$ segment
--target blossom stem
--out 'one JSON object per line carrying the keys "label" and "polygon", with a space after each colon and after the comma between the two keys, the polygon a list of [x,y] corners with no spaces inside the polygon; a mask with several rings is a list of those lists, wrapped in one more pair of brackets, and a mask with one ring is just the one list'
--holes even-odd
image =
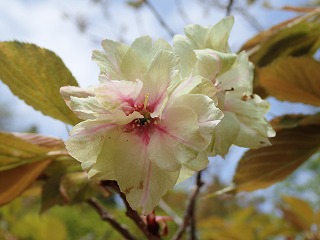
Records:
{"label": "blossom stem", "polygon": [[121,192],[119,187],[116,181],[112,181],[108,180],[109,181],[102,181],[102,185],[105,187],[109,187],[110,188],[119,194],[125,205],[126,209],[126,215],[133,221],[149,240],[157,240],[161,239],[159,237],[154,235],[148,231],[147,225],[136,211],[132,209],[127,200],[125,194]]}
{"label": "blossom stem", "polygon": [[202,170],[197,173],[196,180],[196,186],[191,195],[190,196],[186,211],[185,212],[183,219],[183,221],[173,238],[173,240],[177,240],[181,239],[183,235],[187,228],[188,227],[190,226],[190,238],[191,240],[195,240],[196,238],[196,231],[195,210],[195,205],[198,194],[199,195],[201,187],[202,187],[204,183],[201,179],[201,174]]}
{"label": "blossom stem", "polygon": [[89,205],[93,207],[100,216],[102,220],[106,221],[115,229],[126,239],[131,240],[135,240],[136,238],[130,233],[126,227],[121,224],[115,219],[113,217],[95,198],[90,198],[87,202]]}

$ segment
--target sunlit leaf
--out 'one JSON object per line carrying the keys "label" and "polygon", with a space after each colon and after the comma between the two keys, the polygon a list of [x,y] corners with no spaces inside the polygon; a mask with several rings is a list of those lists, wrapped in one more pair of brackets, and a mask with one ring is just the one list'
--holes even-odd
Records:
{"label": "sunlit leaf", "polygon": [[[257,69],[265,66],[280,58],[284,58],[290,56],[296,57],[305,55],[312,56],[318,49],[320,45],[320,12],[318,9],[304,15],[293,18],[276,25],[269,29],[258,34],[248,41],[241,47],[240,51],[244,50],[249,54],[250,61],[254,63]],[[254,84],[254,92],[264,98],[268,96],[268,95],[264,88],[260,84],[259,79],[259,75],[255,73]]]}
{"label": "sunlit leaf", "polygon": [[13,135],[18,137],[24,140],[40,147],[49,151],[65,149],[65,145],[62,139],[57,138],[49,136],[45,136],[37,134],[31,133],[12,133]]}
{"label": "sunlit leaf", "polygon": [[30,213],[22,216],[11,228],[14,235],[20,239],[44,240],[68,240],[68,233],[65,225],[62,220],[55,217],[51,215],[41,215],[34,213]]}
{"label": "sunlit leaf", "polygon": [[12,135],[14,134],[4,132],[0,132],[0,170],[5,170],[22,165],[28,163],[40,160],[40,159],[44,158],[47,152],[46,150],[40,147],[22,139],[17,136]]}
{"label": "sunlit leaf", "polygon": [[309,13],[313,11],[317,10],[317,8],[311,7],[303,7],[289,6],[285,6],[280,9],[290,11],[301,13]]}
{"label": "sunlit leaf", "polygon": [[298,18],[296,18],[282,23],[264,32],[260,33],[246,43],[241,49],[247,51],[250,57],[250,60],[257,66],[262,67],[267,65],[276,59],[280,57],[293,56],[312,55],[316,49],[312,47],[318,41],[320,32],[320,22],[309,22],[303,21]]}
{"label": "sunlit leaf", "polygon": [[76,116],[66,105],[59,93],[60,87],[68,85],[76,86],[78,85],[75,79],[59,57],[49,50],[41,48],[35,45],[15,41],[11,42],[0,42],[0,78],[10,89],[17,96],[36,109],[47,115],[69,124],[74,125],[79,122],[78,118]]}
{"label": "sunlit leaf", "polygon": [[200,220],[198,224],[199,229],[200,239],[209,239],[230,240],[228,239],[243,240],[267,239],[281,235],[282,236],[286,236],[287,230],[284,223],[281,220],[274,216],[274,217],[266,214],[260,213],[252,207],[245,208],[241,207],[241,208],[229,212],[228,216],[220,217],[211,217]]}
{"label": "sunlit leaf", "polygon": [[263,68],[259,72],[260,85],[271,95],[281,100],[296,102],[300,102],[317,106],[320,106],[320,63],[309,57],[296,57],[298,58],[289,57],[287,58],[282,58]]}
{"label": "sunlit leaf", "polygon": [[238,164],[235,175],[233,179],[234,185],[232,189],[237,192],[242,191],[251,191],[269,186],[284,179],[320,149],[320,124],[317,125],[301,126],[280,130],[274,138],[270,139],[272,145],[268,147],[257,149],[247,151],[241,159]]}
{"label": "sunlit leaf", "polygon": [[4,205],[14,199],[18,196],[33,183],[35,179],[39,176],[48,165],[51,161],[51,159],[46,159],[48,160],[34,162],[29,164],[22,165],[22,166],[4,171],[1,171],[0,176],[0,205]]}
{"label": "sunlit leaf", "polygon": [[301,231],[302,230],[310,230],[312,225],[314,222],[314,215],[313,210],[308,203],[300,199],[294,197],[288,196],[282,196],[282,200],[285,202],[285,206],[281,207],[284,214],[284,218],[289,222],[296,228]]}

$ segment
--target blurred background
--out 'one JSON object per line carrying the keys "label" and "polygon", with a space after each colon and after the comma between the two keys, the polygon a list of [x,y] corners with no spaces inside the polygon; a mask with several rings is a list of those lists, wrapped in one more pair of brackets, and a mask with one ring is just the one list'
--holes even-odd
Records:
{"label": "blurred background", "polygon": [[[10,41],[15,40],[23,42],[33,43],[41,47],[51,50],[59,55],[83,88],[97,83],[99,70],[96,64],[91,61],[91,52],[96,49],[101,49],[100,42],[106,38],[130,44],[136,38],[142,35],[149,35],[154,39],[163,38],[172,43],[172,34],[182,34],[185,25],[190,24],[212,25],[228,14],[234,15],[235,23],[229,41],[232,51],[237,52],[244,43],[256,34],[290,18],[295,17],[298,13],[280,9],[286,5],[305,7],[319,6],[320,1],[312,0],[236,0],[232,1],[222,0],[151,0],[145,1],[111,0],[0,0],[0,41]],[[34,204],[29,210],[24,207],[27,203],[17,200],[8,206],[0,208],[0,231],[8,230],[7,235],[3,234],[3,239],[49,239],[51,226],[55,226],[62,235],[51,239],[117,239],[118,235],[101,222],[94,212],[87,211],[87,207],[79,208],[72,207],[66,208],[55,207],[46,214],[42,215],[43,219],[39,220],[37,213],[38,205]],[[221,200],[215,207],[203,206],[201,214],[207,214],[216,211],[216,216],[223,216],[228,209],[245,208],[255,206],[263,213],[273,213],[277,216],[277,208],[276,204],[280,199],[280,193],[294,195],[300,198],[304,198],[311,206],[319,206],[320,201],[318,183],[320,179],[317,175],[320,169],[318,162],[319,156],[315,156],[315,161],[309,161],[285,181],[265,190],[257,191],[251,195],[240,194],[238,198],[227,201]],[[63,139],[67,138],[70,127],[35,110],[13,95],[5,84],[0,83],[0,130],[20,132],[36,132],[44,135],[55,136]],[[211,191],[216,190],[230,183],[236,164],[244,150],[239,148],[233,147],[225,159],[219,158],[212,159],[210,165],[205,173],[205,179],[210,185]],[[311,113],[319,112],[319,108],[311,106],[278,101],[270,97],[271,108],[268,119],[288,113]],[[182,198],[186,193],[181,190],[192,185],[192,180],[177,187],[177,194]],[[250,214],[257,210],[247,210],[241,215]],[[176,200],[176,211],[179,212],[179,200]],[[116,206],[116,201],[110,200],[111,206]],[[120,210],[118,218],[125,218]],[[269,222],[271,218],[266,217],[264,221]]]}

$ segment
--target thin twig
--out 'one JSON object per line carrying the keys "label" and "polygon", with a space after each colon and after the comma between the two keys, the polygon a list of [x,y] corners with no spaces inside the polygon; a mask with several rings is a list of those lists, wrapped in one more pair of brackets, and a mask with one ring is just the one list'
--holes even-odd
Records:
{"label": "thin twig", "polygon": [[[250,14],[247,7],[241,7],[236,5],[234,1],[232,2],[231,7],[230,5],[231,0],[229,0],[229,4],[227,6],[227,9],[229,5],[230,11],[231,14],[231,8],[233,9],[233,12],[237,12],[243,16],[243,17],[248,23],[255,31],[259,32],[263,31],[264,28],[262,27],[255,17]],[[221,3],[220,1],[212,0],[208,0],[206,1],[202,0],[203,3],[209,5],[207,6],[217,7],[222,9],[226,9],[226,5]],[[228,15],[228,8],[226,12]]]}
{"label": "thin twig", "polygon": [[193,191],[189,199],[189,202],[183,219],[183,223],[179,228],[173,238],[173,240],[177,240],[181,239],[187,227],[189,226],[191,227],[190,232],[190,239],[194,240],[195,238],[196,240],[196,231],[195,214],[194,209],[195,211],[195,205],[197,197],[200,193],[200,189],[203,185],[204,184],[201,179],[201,172],[200,170],[197,174],[196,181],[196,187]]}
{"label": "thin twig", "polygon": [[127,200],[125,194],[121,192],[119,187],[116,181],[102,181],[102,183],[104,187],[108,187],[110,188],[119,194],[125,205],[126,209],[126,215],[133,221],[149,240],[159,240],[160,238],[150,233],[147,228],[147,225],[140,216],[137,211],[133,210]]}
{"label": "thin twig", "polygon": [[114,229],[115,229],[126,239],[131,240],[135,240],[136,238],[130,233],[126,227],[122,225],[118,222],[113,217],[95,198],[90,198],[87,202],[89,205],[93,207],[100,216],[102,220],[106,221],[111,225],[112,225]]}
{"label": "thin twig", "polygon": [[264,30],[263,26],[260,25],[260,24],[255,17],[251,15],[247,9],[240,7],[236,7],[235,10],[239,12],[252,27],[258,32],[260,32]]}
{"label": "thin twig", "polygon": [[156,9],[150,2],[149,0],[144,0],[145,5],[148,7],[160,24],[172,38],[174,35],[174,33],[169,26],[164,20]]}
{"label": "thin twig", "polygon": [[190,19],[184,10],[182,5],[181,0],[175,0],[177,7],[178,12],[180,16],[184,22],[186,24],[191,22]]}
{"label": "thin twig", "polygon": [[226,8],[226,16],[229,16],[230,15],[232,6],[234,2],[234,0],[229,0],[229,2]]}

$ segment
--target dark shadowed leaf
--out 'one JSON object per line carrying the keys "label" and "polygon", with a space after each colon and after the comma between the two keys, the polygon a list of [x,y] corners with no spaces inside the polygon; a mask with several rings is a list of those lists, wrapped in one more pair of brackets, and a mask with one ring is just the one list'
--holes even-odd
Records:
{"label": "dark shadowed leaf", "polygon": [[[313,116],[306,116],[305,121],[301,118],[299,123],[292,125],[292,122],[290,123],[293,128],[279,127],[279,121],[274,121],[278,124],[278,129],[276,137],[270,139],[272,146],[247,151],[239,162],[233,180],[234,186],[229,190],[242,191],[252,191],[258,189],[267,187],[275,183],[283,180],[320,149],[320,122],[310,121],[317,119],[318,115]],[[286,122],[290,116],[286,116]],[[298,117],[295,117],[296,122]]]}
{"label": "dark shadowed leaf", "polygon": [[9,202],[17,197],[34,182],[37,177],[41,174],[51,161],[51,159],[46,159],[48,160],[39,161],[28,164],[23,165],[19,167],[0,172],[0,206],[5,204]]}
{"label": "dark shadowed leaf", "polygon": [[84,172],[72,172],[74,173],[69,173],[63,176],[61,180],[60,187],[60,192],[61,194],[64,198],[67,203],[78,203],[89,199],[91,197],[94,192],[90,182],[86,173]]}
{"label": "dark shadowed leaf", "polygon": [[60,158],[68,160],[73,162],[73,161],[66,151],[62,140],[55,138],[48,137],[35,134],[14,133],[0,132],[0,205],[9,202],[18,196],[32,184],[47,168],[52,161]]}
{"label": "dark shadowed leaf", "polygon": [[294,128],[300,126],[320,125],[320,113],[318,113],[313,115],[294,114],[290,114],[281,116],[274,119],[270,122],[272,126],[276,131],[280,131],[281,129]]}
{"label": "dark shadowed leaf", "polygon": [[52,52],[46,49],[41,48],[33,44],[23,43],[15,41],[11,42],[0,42],[0,79],[7,85],[14,94],[36,109],[47,115],[69,124],[74,125],[79,122],[78,118],[76,116],[65,104],[59,93],[60,87],[68,85],[77,86],[77,82],[60,58]]}
{"label": "dark shadowed leaf", "polygon": [[289,57],[285,58],[282,58],[259,70],[259,77],[260,85],[266,90],[268,94],[273,96],[281,100],[296,102],[320,106],[320,63],[309,57]]}
{"label": "dark shadowed leaf", "polygon": [[41,213],[42,213],[47,210],[56,205],[62,205],[66,202],[65,201],[59,190],[62,176],[62,174],[59,174],[52,176],[47,180],[46,181],[42,187],[41,206],[41,210],[40,208]]}

